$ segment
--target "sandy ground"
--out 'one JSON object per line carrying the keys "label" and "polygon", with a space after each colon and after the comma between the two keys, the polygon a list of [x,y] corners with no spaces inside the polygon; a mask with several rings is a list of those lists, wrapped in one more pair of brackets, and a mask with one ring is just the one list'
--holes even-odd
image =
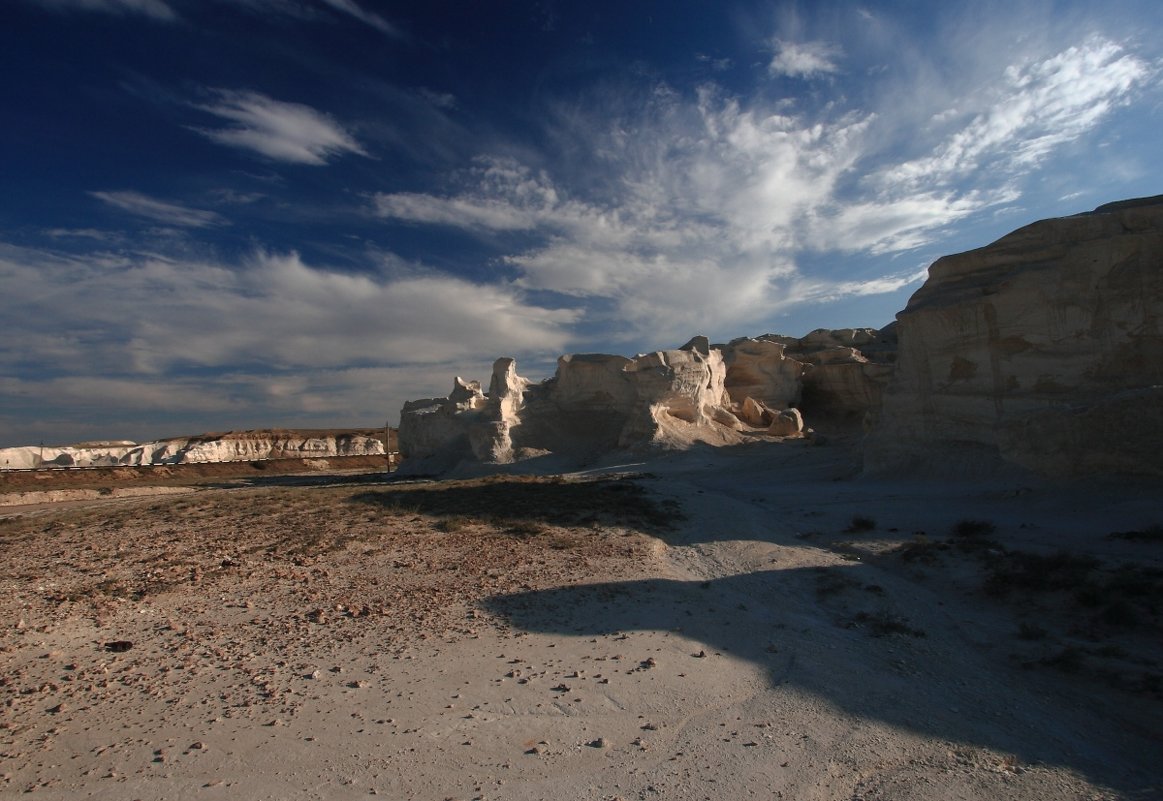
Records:
{"label": "sandy ground", "polygon": [[719,799],[1163,799],[1163,487],[1131,482],[874,482],[856,478],[848,448],[786,443],[691,453],[559,478],[388,484],[378,476],[341,476],[295,487],[278,481],[1,510],[0,797],[143,799]]}

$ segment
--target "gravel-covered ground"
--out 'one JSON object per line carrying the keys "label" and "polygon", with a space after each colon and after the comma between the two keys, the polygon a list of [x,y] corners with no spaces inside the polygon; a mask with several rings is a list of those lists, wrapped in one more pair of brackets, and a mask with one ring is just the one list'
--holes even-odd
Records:
{"label": "gravel-covered ground", "polygon": [[864,482],[853,477],[850,454],[838,446],[682,454],[608,474],[404,483],[375,472],[188,483],[179,495],[111,496],[5,509],[0,522],[0,797],[147,798],[654,799],[1147,799],[1163,797],[1160,609],[1163,507],[1153,486],[1121,482],[1073,486]]}

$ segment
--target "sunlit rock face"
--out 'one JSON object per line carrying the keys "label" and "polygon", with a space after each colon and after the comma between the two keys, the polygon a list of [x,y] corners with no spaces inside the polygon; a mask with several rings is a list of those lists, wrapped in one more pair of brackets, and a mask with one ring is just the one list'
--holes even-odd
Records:
{"label": "sunlit rock face", "polygon": [[[757,439],[797,439],[811,434],[809,410],[796,408],[807,385],[815,386],[820,412],[861,417],[879,400],[879,392],[866,389],[864,370],[876,366],[850,343],[856,339],[879,342],[878,332],[864,329],[840,332],[814,332],[806,348],[800,340],[772,335],[715,346],[699,335],[680,348],[630,356],[579,354],[560,357],[554,377],[537,384],[517,376],[513,359],[497,360],[488,393],[481,393],[477,383],[458,380],[449,398],[408,402],[402,411],[399,434],[405,472],[439,473],[470,464],[502,465],[534,458],[560,466],[584,464],[614,453],[640,452],[645,449],[685,449],[696,443],[722,445]],[[852,365],[855,377],[811,384],[812,370]],[[802,361],[787,354],[802,353]]]}
{"label": "sunlit rock face", "polygon": [[381,455],[385,453],[383,441],[376,437],[359,434],[304,435],[296,432],[256,431],[171,439],[141,444],[130,442],[105,443],[71,446],[28,446],[0,449],[0,467],[7,469],[28,469],[42,467],[65,467],[128,466],[239,461],[290,458],[320,458],[350,456]]}
{"label": "sunlit rock face", "polygon": [[714,421],[726,397],[723,386],[726,373],[720,351],[679,350],[643,354],[634,358],[599,354],[561,356],[555,376],[537,384],[517,376],[513,359],[500,359],[495,363],[489,393],[465,402],[455,398],[407,402],[400,417],[399,440],[406,471],[443,472],[463,462],[506,464],[531,458],[552,456],[569,463],[582,463],[610,452],[649,445],[682,446],[694,441],[723,438],[720,429],[731,433],[735,430]]}
{"label": "sunlit rock face", "polygon": [[353,434],[306,436],[293,432],[254,432],[171,440],[147,444],[134,449],[126,457],[124,464],[161,464],[194,463],[299,458],[320,458],[352,456],[381,455],[385,453],[383,440],[372,436]]}
{"label": "sunlit rock face", "polygon": [[1074,475],[1099,472],[1163,474],[1163,200],[1162,196],[1106,205],[1090,213],[1038,222],[1020,229],[983,248],[940,259],[931,267],[929,278],[898,316],[899,362],[883,401],[880,420],[866,444],[865,469],[875,473],[941,467],[977,471],[1007,462],[1048,475]]}

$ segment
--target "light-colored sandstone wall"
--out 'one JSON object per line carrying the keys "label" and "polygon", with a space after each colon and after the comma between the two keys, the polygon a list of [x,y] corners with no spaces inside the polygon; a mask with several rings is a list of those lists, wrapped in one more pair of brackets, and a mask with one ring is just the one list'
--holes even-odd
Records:
{"label": "light-colored sandstone wall", "polygon": [[978,472],[1006,462],[1052,476],[1112,471],[1163,475],[1163,197],[1103,206],[1092,213],[1033,223],[979,250],[942,258],[932,265],[929,278],[898,316],[899,360],[876,426],[866,445],[866,470],[878,473],[944,466]]}

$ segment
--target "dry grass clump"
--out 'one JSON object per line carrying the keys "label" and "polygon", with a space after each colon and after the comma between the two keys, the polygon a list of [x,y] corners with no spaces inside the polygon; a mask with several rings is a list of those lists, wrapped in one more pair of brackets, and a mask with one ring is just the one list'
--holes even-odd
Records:
{"label": "dry grass clump", "polygon": [[906,618],[884,611],[877,612],[859,612],[853,617],[852,622],[853,627],[865,627],[873,637],[885,637],[895,635],[904,635],[917,638],[926,637],[925,631],[914,627],[909,624]]}
{"label": "dry grass clump", "polygon": [[950,550],[949,546],[943,542],[931,540],[924,532],[916,532],[910,541],[901,544],[887,552],[896,555],[906,562],[933,565],[937,564],[939,552]]}
{"label": "dry grass clump", "polygon": [[876,529],[877,525],[876,520],[870,517],[861,515],[855,515],[851,520],[847,529],[845,529],[846,533],[868,532]]}
{"label": "dry grass clump", "polygon": [[951,530],[951,534],[955,537],[962,538],[980,538],[992,535],[996,532],[996,525],[989,521],[974,519],[964,519],[955,523]]}
{"label": "dry grass clump", "polygon": [[1114,540],[1118,539],[1149,544],[1163,544],[1163,525],[1155,524],[1142,529],[1119,532],[1113,532],[1106,535],[1106,539],[1110,540]]}
{"label": "dry grass clump", "polygon": [[1014,550],[1005,552],[1000,556],[988,560],[986,577],[982,588],[990,595],[1003,596],[1016,591],[1043,593],[1080,588],[1088,586],[1094,572],[1100,565],[1099,560],[1089,556],[1069,553],[1064,551],[1049,555]]}
{"label": "dry grass clump", "polygon": [[[886,552],[906,563],[953,571],[989,598],[1002,603],[1025,619],[1015,622],[1014,637],[1031,656],[1013,657],[1027,667],[1046,667],[1100,681],[1127,691],[1159,694],[1163,687],[1163,675],[1154,656],[1163,630],[1163,570],[1152,565],[1107,563],[1090,554],[1064,551],[1045,553],[1009,548],[992,538],[998,527],[988,520],[964,519],[951,526],[947,539],[932,539],[922,533]],[[1105,538],[1152,543],[1159,532],[1149,528],[1138,531],[1112,533]],[[968,558],[956,563],[951,558],[959,554]]]}

